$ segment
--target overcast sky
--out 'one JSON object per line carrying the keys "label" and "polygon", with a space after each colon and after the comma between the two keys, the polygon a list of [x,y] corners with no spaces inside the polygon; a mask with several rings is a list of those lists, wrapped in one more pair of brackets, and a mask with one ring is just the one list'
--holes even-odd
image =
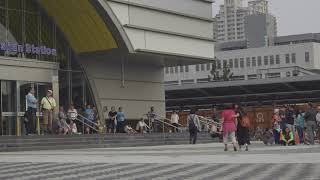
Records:
{"label": "overcast sky", "polygon": [[[272,14],[276,16],[278,25],[278,35],[288,35],[292,34],[311,33],[320,33],[320,0],[269,0],[269,6],[270,4],[269,10]],[[223,4],[224,0],[216,0],[216,3],[214,3],[214,15],[218,12],[220,4]],[[244,5],[247,5],[247,0],[245,1]]]}

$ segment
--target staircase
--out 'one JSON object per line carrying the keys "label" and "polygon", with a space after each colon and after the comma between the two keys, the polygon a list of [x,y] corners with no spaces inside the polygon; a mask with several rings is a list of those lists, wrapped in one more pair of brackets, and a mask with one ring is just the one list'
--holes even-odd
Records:
{"label": "staircase", "polygon": [[[96,134],[92,135],[72,135],[60,136],[56,135],[46,136],[23,136],[19,137],[13,136],[4,136],[0,137],[0,151],[4,152],[17,151],[47,150],[68,149],[93,148],[125,147],[144,146],[167,145],[189,144],[189,133],[164,134],[160,133],[158,134],[114,134],[100,135]],[[197,143],[207,143],[218,142],[220,139],[214,139],[208,134],[198,134],[198,139]]]}

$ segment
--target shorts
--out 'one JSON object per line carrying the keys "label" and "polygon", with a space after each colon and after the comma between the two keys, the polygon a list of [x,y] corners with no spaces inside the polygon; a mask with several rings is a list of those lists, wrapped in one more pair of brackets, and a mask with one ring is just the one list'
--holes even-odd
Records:
{"label": "shorts", "polygon": [[115,121],[110,120],[109,119],[108,128],[113,130],[117,128],[117,126],[115,122]]}

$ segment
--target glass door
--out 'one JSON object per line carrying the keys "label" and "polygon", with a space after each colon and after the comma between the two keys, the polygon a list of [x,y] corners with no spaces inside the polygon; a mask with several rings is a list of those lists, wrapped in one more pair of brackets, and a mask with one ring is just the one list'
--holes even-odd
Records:
{"label": "glass door", "polygon": [[1,81],[1,135],[16,135],[17,117],[17,99],[16,82],[14,81]]}

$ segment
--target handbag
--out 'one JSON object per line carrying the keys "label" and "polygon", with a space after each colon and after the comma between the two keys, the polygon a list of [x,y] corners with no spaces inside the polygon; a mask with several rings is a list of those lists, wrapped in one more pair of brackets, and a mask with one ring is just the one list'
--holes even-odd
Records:
{"label": "handbag", "polygon": [[247,128],[251,127],[250,126],[250,120],[248,116],[243,116],[240,122],[241,126]]}

